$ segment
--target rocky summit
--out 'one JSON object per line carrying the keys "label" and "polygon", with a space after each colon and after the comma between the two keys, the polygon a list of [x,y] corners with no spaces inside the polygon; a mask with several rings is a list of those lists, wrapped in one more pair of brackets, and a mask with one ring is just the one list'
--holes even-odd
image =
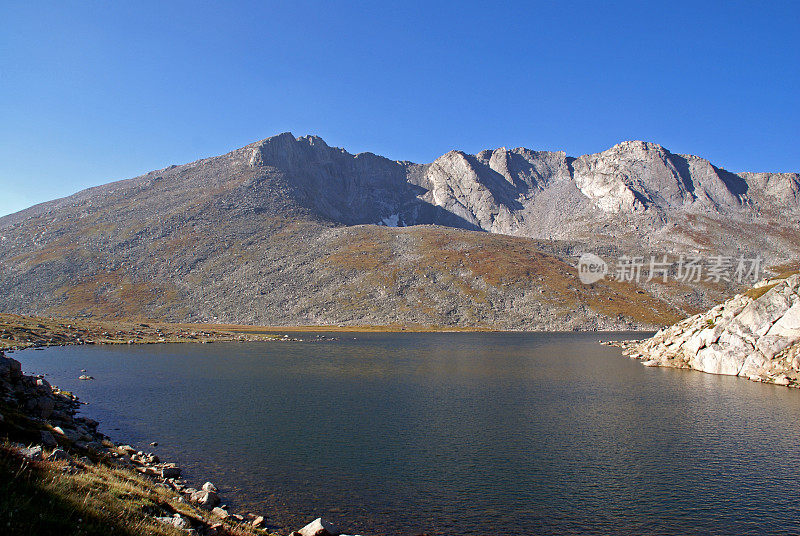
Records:
{"label": "rocky summit", "polygon": [[0,311],[61,317],[148,318],[177,322],[206,322],[274,325],[420,325],[515,329],[619,329],[664,325],[708,307],[736,290],[734,283],[719,281],[694,285],[658,281],[622,283],[604,280],[587,287],[578,280],[574,264],[581,253],[592,252],[612,257],[632,254],[759,255],[772,266],[796,259],[800,247],[800,175],[783,173],[730,173],[697,156],[673,154],[659,145],[637,141],[623,142],[603,152],[574,158],[564,153],[503,148],[468,154],[454,150],[427,164],[391,160],[369,153],[351,154],[314,136],[297,138],[287,132],[224,154],[90,189],[0,218]]}
{"label": "rocky summit", "polygon": [[738,295],[704,313],[696,315],[657,333],[653,338],[644,341],[622,344],[627,355],[644,361],[644,365],[689,368],[709,373],[742,376],[752,380],[783,385],[800,386],[800,272],[787,277],[764,281],[746,293]]}

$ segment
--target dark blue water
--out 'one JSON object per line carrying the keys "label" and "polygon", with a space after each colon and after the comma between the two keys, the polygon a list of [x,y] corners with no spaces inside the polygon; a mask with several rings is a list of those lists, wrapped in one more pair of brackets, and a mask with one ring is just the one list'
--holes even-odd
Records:
{"label": "dark blue water", "polygon": [[[102,422],[101,429],[116,440],[144,447],[158,440],[157,454],[183,464],[190,481],[214,480],[231,506],[266,514],[274,525],[294,530],[320,514],[339,522],[349,533],[372,534],[524,535],[535,534],[800,534],[800,391],[681,370],[646,368],[595,342],[603,334],[461,334],[352,334],[336,342],[71,347],[15,353],[27,372],[46,372],[52,383],[73,391],[89,403],[82,412]],[[83,368],[97,379],[89,382],[76,380]]]}

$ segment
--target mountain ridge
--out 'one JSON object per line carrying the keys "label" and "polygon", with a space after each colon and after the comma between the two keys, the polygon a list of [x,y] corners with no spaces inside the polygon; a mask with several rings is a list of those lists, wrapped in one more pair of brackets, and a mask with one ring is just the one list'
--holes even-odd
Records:
{"label": "mountain ridge", "polygon": [[[525,154],[543,157],[559,157],[565,161],[569,169],[574,169],[574,162],[580,162],[609,153],[620,152],[633,147],[683,159],[699,161],[710,165],[715,171],[730,175],[749,178],[763,182],[778,181],[795,200],[800,196],[800,174],[792,172],[731,172],[712,164],[707,160],[695,155],[687,154],[673,153],[658,143],[636,140],[627,140],[620,142],[605,150],[576,157],[568,156],[565,151],[533,150],[524,147],[485,149],[473,155],[457,149],[450,150],[430,163],[420,164],[405,160],[393,160],[368,151],[351,153],[342,148],[329,146],[321,137],[314,135],[296,137],[290,132],[285,132],[255,142],[221,155],[202,158],[180,165],[172,165],[131,178],[119,180],[85,189],[65,197],[37,204],[12,214],[0,217],[0,227],[32,211],[56,205],[61,201],[79,198],[82,194],[86,194],[113,186],[122,186],[127,183],[154,174],[162,173],[178,167],[198,165],[216,159],[234,155],[240,152],[268,147],[274,150],[274,144],[289,141],[289,146],[304,142],[313,147],[321,146],[325,150],[330,150],[355,159],[369,159],[395,164],[399,166],[419,169],[434,166],[441,160],[447,160],[456,156],[465,160],[476,159],[483,163],[491,161],[499,154]],[[255,165],[264,161],[263,153],[257,157],[252,153],[250,165]],[[286,154],[274,153],[266,161],[272,161]],[[514,184],[514,179],[507,173],[503,175],[509,183]],[[282,148],[286,149],[288,144],[284,143]]]}
{"label": "mountain ridge", "polygon": [[[792,260],[800,249],[800,177],[796,174],[731,174],[698,157],[677,156],[657,144],[625,141],[601,153],[569,158],[565,152],[497,148],[471,155],[453,150],[426,164],[392,160],[367,152],[354,155],[319,138],[282,133],[225,153],[96,187],[0,218],[0,311],[68,316],[152,317],[175,321],[208,321],[248,324],[417,324],[496,327],[504,329],[602,329],[657,326],[706,307],[733,290],[732,285],[631,284],[584,287],[573,268],[577,256],[590,250],[612,256],[649,253],[759,255],[772,264]],[[614,299],[621,295],[643,309],[631,312]]]}

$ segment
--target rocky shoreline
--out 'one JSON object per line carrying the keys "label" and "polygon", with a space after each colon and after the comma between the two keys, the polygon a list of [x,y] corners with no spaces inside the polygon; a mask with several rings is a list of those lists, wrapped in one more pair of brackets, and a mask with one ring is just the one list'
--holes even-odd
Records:
{"label": "rocky shoreline", "polygon": [[[268,516],[250,512],[237,513],[224,504],[216,486],[209,481],[195,487],[182,478],[181,469],[177,464],[160,460],[156,454],[138,450],[129,445],[115,443],[98,430],[99,422],[77,415],[81,404],[77,396],[50,385],[42,375],[31,376],[23,375],[20,362],[7,356],[0,350],[0,438],[5,439],[7,447],[31,464],[56,465],[59,471],[69,474],[76,474],[99,467],[108,467],[145,476],[155,488],[166,490],[173,494],[170,502],[160,504],[159,511],[142,512],[142,516],[146,516],[186,534],[207,535],[244,534],[273,534],[278,527],[270,526]],[[290,536],[338,536],[343,533],[331,523],[318,518],[299,530],[292,532]]]}
{"label": "rocky shoreline", "polygon": [[[251,326],[216,326],[166,323],[151,321],[142,322],[126,321],[106,321],[79,319],[56,319],[46,317],[0,313],[0,350],[15,350],[53,346],[80,345],[186,343],[245,342],[255,341],[259,342],[282,341],[298,342],[303,339],[282,333],[272,333],[254,332],[258,329]],[[332,338],[316,335],[313,340],[329,340]]]}
{"label": "rocky shoreline", "polygon": [[620,347],[627,356],[642,361],[644,365],[691,369],[713,374],[740,376],[755,381],[800,388],[800,273],[791,273],[781,277],[762,281],[749,291],[738,295],[706,312],[691,317],[660,331],[650,339],[608,342],[607,344]]}

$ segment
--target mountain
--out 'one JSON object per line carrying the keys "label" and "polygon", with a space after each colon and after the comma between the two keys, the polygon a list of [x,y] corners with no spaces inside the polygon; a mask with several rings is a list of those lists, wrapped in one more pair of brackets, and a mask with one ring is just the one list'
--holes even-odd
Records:
{"label": "mountain", "polygon": [[797,174],[729,173],[696,156],[674,155],[659,145],[626,141],[600,153],[573,158],[563,153],[500,148],[471,155],[454,150],[428,164],[394,161],[367,152],[353,155],[314,136],[297,138],[286,132],[218,156],[94,188],[0,218],[0,310],[15,313],[263,324],[378,324],[494,327],[508,329],[597,329],[662,325],[703,309],[732,290],[726,282],[687,286],[676,281],[634,284],[603,280],[588,287],[577,280],[576,257],[587,250],[611,258],[624,254],[760,255],[773,265],[796,258],[800,248],[800,178]]}

